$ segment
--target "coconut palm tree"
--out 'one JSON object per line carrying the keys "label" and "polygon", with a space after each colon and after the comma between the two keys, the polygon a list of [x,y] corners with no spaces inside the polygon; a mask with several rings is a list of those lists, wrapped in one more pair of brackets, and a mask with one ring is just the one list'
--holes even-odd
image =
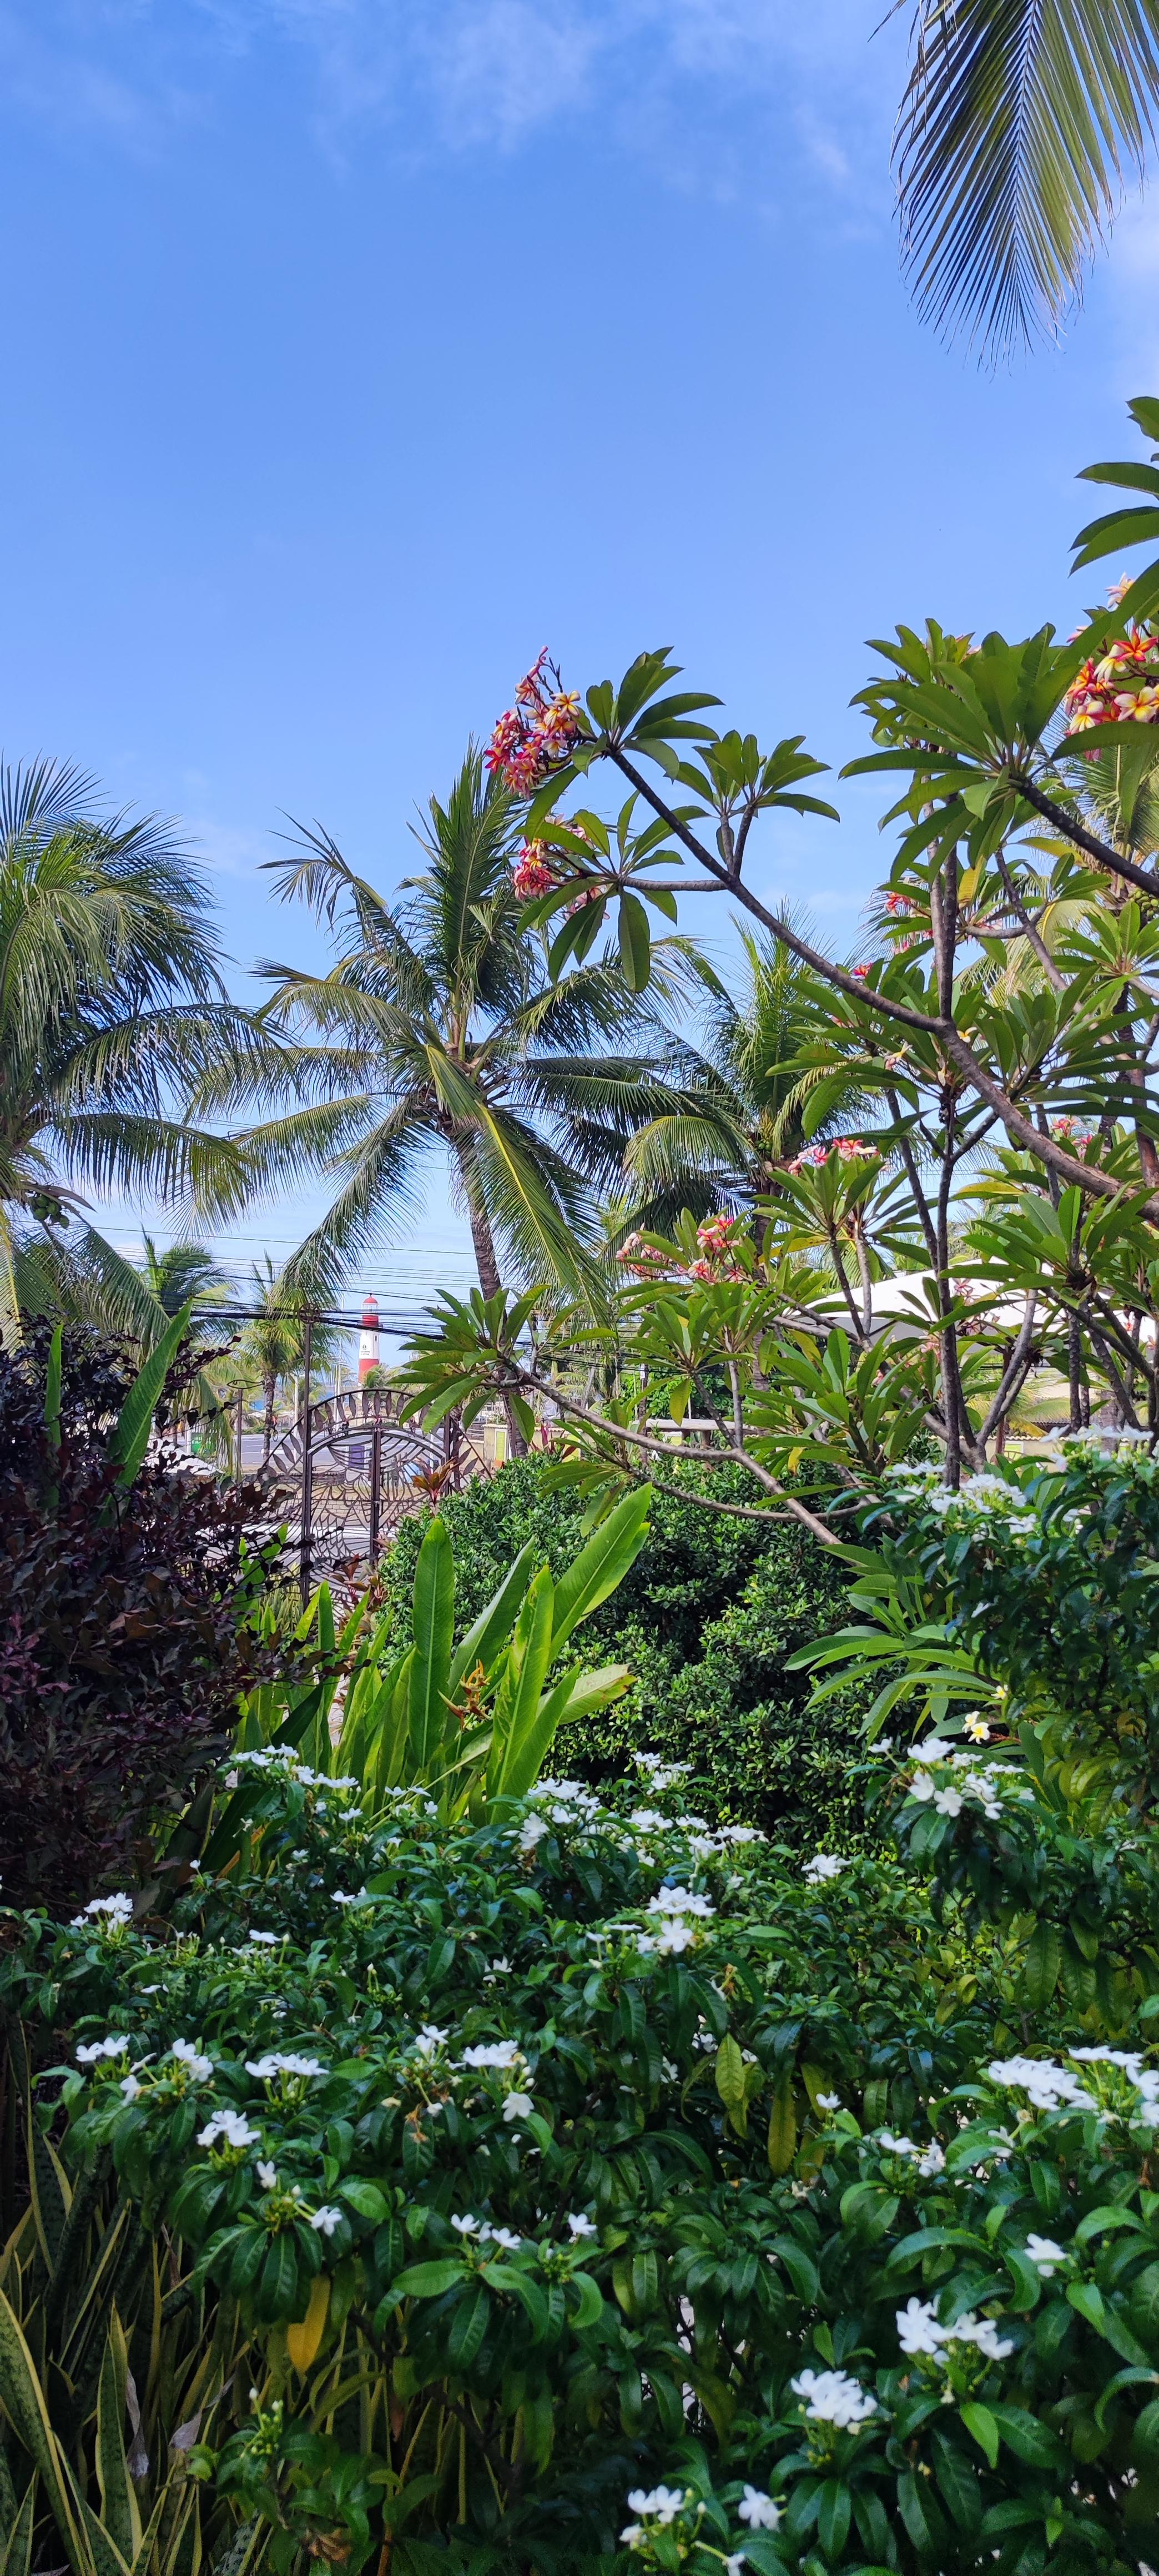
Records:
{"label": "coconut palm tree", "polygon": [[191,1243],[174,1243],[161,1250],[151,1236],[143,1229],[141,1273],[150,1292],[164,1313],[171,1319],[192,1296],[202,1303],[218,1302],[226,1286],[225,1276],[207,1247]]}
{"label": "coconut palm tree", "polygon": [[[253,1309],[230,1362],[237,1385],[247,1390],[259,1385],[263,1400],[263,1463],[268,1462],[275,1430],[275,1411],[279,1387],[302,1371],[305,1357],[305,1305],[286,1284],[284,1275],[268,1255],[252,1265],[247,1300]],[[311,1334],[311,1374],[330,1365],[338,1355],[339,1332],[315,1316]]]}
{"label": "coconut palm tree", "polygon": [[142,1275],[86,1220],[84,1193],[117,1191],[229,1209],[245,1199],[245,1156],[234,1142],[192,1126],[178,1113],[177,1098],[227,1039],[238,1060],[244,1055],[246,1016],[227,1002],[202,877],[167,828],[154,820],[96,816],[94,782],[65,765],[39,761],[26,768],[0,768],[0,1306],[12,1320],[26,1307],[55,1303],[152,1340],[165,1328],[166,1313]]}
{"label": "coconut palm tree", "polygon": [[[412,1226],[424,1172],[440,1156],[470,1226],[480,1286],[491,1296],[506,1265],[518,1277],[577,1287],[599,1233],[595,1189],[613,1180],[632,1130],[671,1097],[647,1058],[624,1051],[643,1025],[640,1006],[609,959],[586,963],[552,986],[541,940],[529,936],[511,875],[519,829],[514,801],[472,747],[443,806],[434,798],[419,837],[427,863],[393,906],[349,865],[322,830],[301,833],[294,858],[274,863],[283,897],[302,899],[333,935],[338,953],[328,972],[265,965],[273,993],[262,1015],[265,1042],[258,1068],[248,1045],[239,1066],[228,1047],[196,1095],[200,1109],[234,1110],[251,1099],[295,1104],[249,1128],[242,1140],[249,1167],[267,1186],[321,1173],[337,1186],[326,1212],[285,1267],[283,1288],[306,1303],[325,1304],[359,1260]],[[659,971],[672,978],[672,943]]]}
{"label": "coconut palm tree", "polygon": [[[674,1099],[636,1129],[624,1152],[625,1179],[641,1193],[632,1224],[666,1233],[684,1208],[700,1219],[719,1210],[742,1214],[776,1189],[778,1171],[804,1143],[803,1117],[810,1086],[789,1064],[814,1027],[810,976],[779,940],[742,934],[747,971],[727,987],[704,958],[691,961],[703,987],[707,1010],[700,1045],[671,1038],[662,1065]],[[835,1108],[815,1132],[824,1137],[842,1122]],[[841,1114],[856,1107],[853,1085]]]}
{"label": "coconut palm tree", "polygon": [[1041,328],[1052,331],[1081,283],[1083,269],[1117,210],[1124,170],[1141,176],[1159,94],[1159,11],[1152,0],[917,0],[911,73],[899,117],[896,146],[904,256],[922,310],[943,328],[962,326],[996,353],[1029,340]]}

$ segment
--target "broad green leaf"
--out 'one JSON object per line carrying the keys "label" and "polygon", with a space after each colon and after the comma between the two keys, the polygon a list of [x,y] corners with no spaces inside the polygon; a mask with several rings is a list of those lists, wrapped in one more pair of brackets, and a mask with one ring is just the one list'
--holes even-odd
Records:
{"label": "broad green leaf", "polygon": [[[552,1720],[549,1732],[541,1695],[554,1644],[555,1590],[549,1569],[544,1565],[531,1582],[516,1624],[508,1669],[496,1701],[493,1720],[494,1740],[488,1770],[489,1796],[522,1796],[534,1785],[557,1718]],[[547,1710],[562,1690],[566,1696],[565,1684],[549,1695]]]}
{"label": "broad green leaf", "polygon": [[452,1658],[448,1686],[448,1696],[454,1699],[465,1676],[481,1663],[486,1676],[490,1676],[499,1655],[510,1635],[529,1584],[536,1551],[534,1541],[528,1541],[518,1554],[493,1596],[466,1632]]}
{"label": "broad green leaf", "polygon": [[465,2274],[462,2259],[449,2257],[425,2262],[409,2268],[397,2276],[391,2286],[395,2292],[408,2297],[413,2296],[423,2298],[440,2296]]}
{"label": "broad green leaf", "polygon": [[997,2467],[1000,2439],[998,2426],[989,2408],[980,2402],[972,2401],[962,2405],[960,2410],[963,2423],[983,2451],[992,2470]]}
{"label": "broad green leaf", "polygon": [[793,2086],[791,2075],[780,2078],[774,2092],[768,2130],[767,2154],[769,2167],[774,2176],[780,2177],[789,2171],[796,2151],[797,2125]]}
{"label": "broad green leaf", "polygon": [[610,1596],[634,1562],[646,1540],[652,1496],[649,1486],[627,1495],[607,1517],[555,1585],[553,1653],[558,1653],[577,1624]]}
{"label": "broad green leaf", "polygon": [[158,1401],[169,1369],[186,1334],[194,1300],[190,1298],[175,1317],[164,1335],[146,1358],[135,1381],[124,1400],[108,1445],[108,1460],[119,1468],[118,1483],[131,1484],[144,1458]]}
{"label": "broad green leaf", "polygon": [[1060,1933],[1054,1924],[1039,1920],[1031,1937],[1023,1963],[1022,1984],[1027,2003],[1032,2011],[1039,2012],[1045,2009],[1055,1991],[1062,1963],[1062,1942]]}
{"label": "broad green leaf", "polygon": [[436,1516],[424,1536],[416,1565],[413,1598],[414,1659],[410,1671],[409,1700],[409,1744],[413,1774],[419,1781],[427,1775],[447,1729],[447,1697],[453,1636],[455,1583],[451,1543],[444,1521]]}

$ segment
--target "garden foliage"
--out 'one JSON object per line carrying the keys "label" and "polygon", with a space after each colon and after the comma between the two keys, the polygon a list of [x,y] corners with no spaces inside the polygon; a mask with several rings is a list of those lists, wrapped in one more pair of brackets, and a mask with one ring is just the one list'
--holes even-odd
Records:
{"label": "garden foliage", "polygon": [[6,1903],[62,1906],[100,1885],[112,1870],[149,1869],[150,1835],[159,1817],[173,1818],[231,1741],[242,1693],[263,1670],[263,1649],[248,1616],[261,1566],[253,1542],[252,1507],[236,1493],[140,1461],[167,1354],[138,1374],[108,1344],[34,1325],[22,1347],[0,1350],[0,1880]]}
{"label": "garden foliage", "polygon": [[[41,2083],[41,2123],[59,2094],[68,2126],[36,2149],[63,2218],[115,2185],[134,2242],[173,2249],[175,2294],[204,2318],[198,2437],[153,2507],[173,2517],[186,2469],[282,2569],[309,2555],[358,2568],[382,2550],[399,2570],[716,2568],[957,2570],[1126,2569],[1155,2549],[1159,2506],[1159,2197],[1150,2184],[1159,2084],[1124,2033],[1139,2009],[1140,1981],[1079,2011],[1046,1998],[1028,2020],[1022,1935],[983,1921],[967,1949],[952,1895],[933,1919],[919,1878],[882,1856],[787,1861],[743,1826],[715,1833],[685,1811],[683,1783],[645,1761],[635,1801],[547,1780],[504,1821],[447,1831],[422,1793],[401,1792],[378,1824],[288,1750],[261,1765],[250,1870],[193,1882],[165,1922],[114,1896],[60,1929],[36,1924],[5,1977],[8,2011],[70,2031],[67,2062]],[[0,2359],[11,2504],[86,2576],[69,2530],[115,2449],[85,2449],[92,2390],[62,2361],[61,2402],[81,2429],[52,2485],[39,2420],[14,2398],[25,2349],[7,2324]],[[134,2386],[153,2390],[159,2448],[191,2419],[185,2382],[157,2400],[147,2268],[116,2306]],[[921,1764],[875,1757],[885,1799],[925,1812]],[[993,1775],[985,1802],[1018,1812],[1026,1778]],[[106,2425],[121,2403],[114,2335]],[[963,1782],[992,1757],[968,1753],[949,1775]]]}
{"label": "garden foliage", "polygon": [[[808,1683],[785,1668],[789,1653],[846,1616],[850,1569],[793,1526],[714,1516],[703,1511],[702,1491],[740,1499],[745,1482],[736,1469],[673,1461],[668,1481],[679,1490],[653,1491],[646,1542],[610,1600],[592,1614],[585,1632],[590,1648],[627,1664],[634,1681],[621,1699],[567,1729],[566,1764],[596,1784],[631,1773],[640,1748],[689,1765],[695,1796],[716,1818],[748,1821],[810,1850],[835,1831],[861,1835],[861,1801],[849,1767],[851,1733],[868,1694],[855,1685],[820,1716],[809,1711]],[[534,1456],[441,1501],[440,1515],[453,1539],[458,1597],[464,1616],[476,1617],[514,1557],[529,1543],[557,1570],[582,1542],[582,1512],[575,1495],[551,1489],[548,1462]],[[413,1569],[422,1536],[422,1522],[404,1522],[377,1585],[399,1645],[405,1634]]]}

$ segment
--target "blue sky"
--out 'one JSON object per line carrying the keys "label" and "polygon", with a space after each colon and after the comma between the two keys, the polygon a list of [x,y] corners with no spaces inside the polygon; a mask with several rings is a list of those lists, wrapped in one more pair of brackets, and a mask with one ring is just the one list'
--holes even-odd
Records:
{"label": "blue sky", "polygon": [[[861,744],[848,697],[870,667],[863,638],[932,613],[954,628],[1073,623],[1085,593],[1067,580],[1068,540],[1090,506],[1072,477],[1090,458],[1133,451],[1123,401],[1159,387],[1159,229],[1134,202],[1062,342],[995,376],[918,325],[898,275],[888,160],[908,12],[872,35],[881,0],[464,0],[0,0],[0,159],[9,391],[0,413],[6,568],[0,599],[0,738],[10,759],[44,750],[90,766],[115,800],[181,816],[212,871],[238,990],[255,955],[316,956],[311,924],[273,906],[261,870],[283,811],[324,820],[353,861],[388,887],[412,865],[407,818],[509,699],[514,678],[546,641],[575,685],[618,671],[640,646],[662,642],[765,738],[800,730],[834,764]],[[785,826],[769,834],[753,881],[802,905],[837,946],[851,943],[878,853],[874,792],[841,788],[842,825]],[[466,1267],[438,1173],[420,1230],[357,1282],[409,1298]],[[289,1247],[310,1209],[256,1210],[223,1247],[232,1259]],[[723,948],[726,924],[701,910],[700,926]]]}

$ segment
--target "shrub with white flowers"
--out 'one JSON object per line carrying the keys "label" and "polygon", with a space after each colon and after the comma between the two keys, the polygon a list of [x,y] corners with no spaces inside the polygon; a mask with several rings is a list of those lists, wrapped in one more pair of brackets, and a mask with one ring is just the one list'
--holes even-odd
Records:
{"label": "shrub with white flowers", "polygon": [[[649,1772],[647,1802],[554,1780],[485,1828],[440,1828],[421,1796],[394,1799],[377,1825],[270,1761],[249,1871],[197,1875],[166,1915],[89,1913],[61,1929],[31,1918],[0,1972],[6,2009],[60,2033],[37,2099],[73,2178],[105,2171],[159,2245],[185,2246],[207,2317],[240,2317],[246,2352],[182,2459],[254,2529],[275,2570],[391,2562],[392,2576],[631,2575],[645,2567],[705,2576],[890,2569],[898,2576],[1113,2576],[1159,2558],[1159,2084],[1138,1989],[1118,2027],[1052,2005],[1028,2026],[1002,1929],[966,1936],[969,1899],[927,1895],[888,1855],[799,1860],[762,1842],[716,1835],[683,1808],[683,1783]],[[3,2434],[20,2491],[23,2433]]]}

